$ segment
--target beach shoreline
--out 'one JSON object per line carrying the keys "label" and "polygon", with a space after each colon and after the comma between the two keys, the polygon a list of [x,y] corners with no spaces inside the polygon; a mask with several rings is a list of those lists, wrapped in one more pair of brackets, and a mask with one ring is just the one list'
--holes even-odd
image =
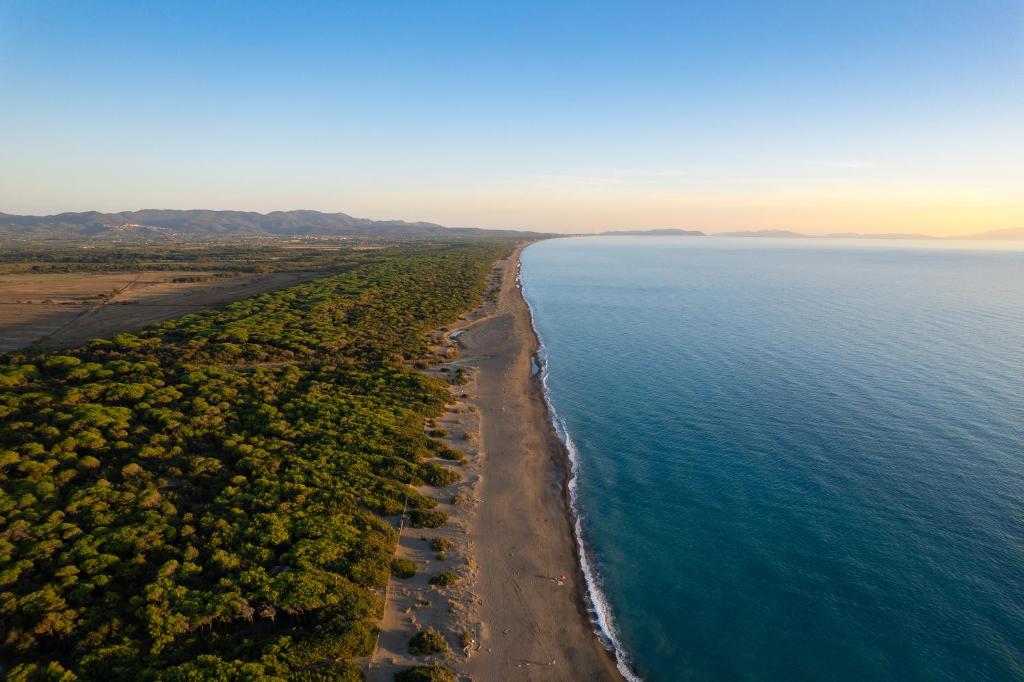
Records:
{"label": "beach shoreline", "polygon": [[467,528],[477,569],[473,586],[481,628],[478,649],[463,667],[477,680],[621,679],[613,654],[598,637],[591,613],[587,583],[582,569],[568,487],[572,470],[569,455],[552,422],[540,373],[533,370],[541,345],[518,280],[521,246],[505,261],[494,313],[464,328],[458,337],[463,362],[475,367],[475,391],[470,400],[480,418],[479,446],[481,453],[479,504]]}
{"label": "beach shoreline", "polygon": [[578,467],[578,451],[571,433],[552,401],[547,383],[548,375],[548,360],[545,346],[536,325],[533,308],[527,298],[522,280],[520,263],[517,262],[516,277],[520,294],[527,308],[536,349],[531,358],[536,371],[531,370],[547,411],[550,430],[557,438],[566,462],[567,470],[563,485],[563,494],[575,543],[577,568],[586,588],[583,598],[583,605],[596,629],[595,633],[611,653],[621,677],[629,682],[641,682],[620,640],[609,605],[601,587],[594,563],[586,544],[583,515],[576,498]]}
{"label": "beach shoreline", "polygon": [[[368,680],[390,680],[394,672],[406,666],[436,662],[449,666],[463,680],[622,680],[616,658],[595,621],[569,490],[573,464],[549,409],[540,363],[542,346],[518,278],[522,243],[507,257],[496,262],[490,290],[482,305],[462,315],[458,322],[436,331],[434,353],[446,360],[426,371],[442,378],[462,369],[465,381],[452,383],[453,402],[445,416],[428,425],[446,432],[445,444],[465,452],[467,459],[458,468],[463,480],[453,486],[432,492],[450,523],[428,534],[406,527],[399,537],[397,557],[415,560],[423,573],[410,580],[391,580],[378,649],[370,661]],[[410,636],[424,627],[435,627],[444,634],[452,651],[425,658],[410,656],[405,648]],[[430,585],[427,577],[443,569],[456,571],[464,578],[455,586],[439,589]],[[449,538],[452,547],[442,561],[427,550],[426,536]]]}

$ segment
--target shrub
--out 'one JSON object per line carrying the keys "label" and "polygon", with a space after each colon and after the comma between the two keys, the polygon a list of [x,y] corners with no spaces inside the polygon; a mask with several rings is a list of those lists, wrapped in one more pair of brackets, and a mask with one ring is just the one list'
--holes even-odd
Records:
{"label": "shrub", "polygon": [[445,587],[453,585],[462,579],[460,575],[451,571],[446,571],[430,579],[430,584],[441,587]]}
{"label": "shrub", "polygon": [[454,544],[449,538],[443,537],[435,537],[430,542],[430,550],[437,552],[445,552]]}
{"label": "shrub", "polygon": [[444,448],[437,451],[437,456],[445,460],[454,461],[461,463],[466,459],[465,455],[460,451],[449,448]]}
{"label": "shrub", "polygon": [[436,487],[444,487],[457,482],[462,478],[459,473],[451,469],[441,465],[432,463],[427,463],[420,466],[420,474],[424,481],[430,485]]}
{"label": "shrub", "polygon": [[408,647],[411,654],[416,655],[426,655],[448,651],[448,646],[442,634],[437,630],[433,628],[429,628],[418,632],[410,639]]}
{"label": "shrub", "polygon": [[419,666],[401,671],[395,674],[395,682],[456,682],[456,677],[448,668],[438,665],[431,666]]}
{"label": "shrub", "polygon": [[428,510],[414,509],[409,512],[410,524],[415,528],[437,528],[445,524],[448,518],[444,512],[432,510]]}
{"label": "shrub", "polygon": [[392,574],[397,577],[405,579],[413,577],[417,571],[417,567],[415,562],[409,559],[399,558],[392,559],[391,566]]}

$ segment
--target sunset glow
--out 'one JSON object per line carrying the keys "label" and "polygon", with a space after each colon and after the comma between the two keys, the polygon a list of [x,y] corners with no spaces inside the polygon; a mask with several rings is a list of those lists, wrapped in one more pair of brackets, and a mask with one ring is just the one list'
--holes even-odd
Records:
{"label": "sunset glow", "polygon": [[458,225],[588,232],[611,228],[686,227],[706,230],[787,229],[808,232],[908,232],[949,235],[1024,226],[1024,90],[1024,5],[1008,0],[965,3],[942,0],[928,3],[671,3],[518,4],[470,10],[460,3],[344,5],[311,3],[274,5],[0,3],[0,134],[5,162],[0,169],[0,211],[37,214],[85,210],[118,211],[148,207],[272,210],[301,208]]}

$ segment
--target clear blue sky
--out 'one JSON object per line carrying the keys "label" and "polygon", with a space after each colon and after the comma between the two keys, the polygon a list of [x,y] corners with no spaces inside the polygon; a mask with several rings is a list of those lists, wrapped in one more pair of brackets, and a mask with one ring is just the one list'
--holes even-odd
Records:
{"label": "clear blue sky", "polygon": [[468,225],[584,231],[617,227],[776,228],[954,233],[1024,225],[1024,2],[1013,0],[810,2],[389,2],[345,3],[287,2],[0,2],[0,211],[23,213],[189,207],[264,210],[306,208]]}

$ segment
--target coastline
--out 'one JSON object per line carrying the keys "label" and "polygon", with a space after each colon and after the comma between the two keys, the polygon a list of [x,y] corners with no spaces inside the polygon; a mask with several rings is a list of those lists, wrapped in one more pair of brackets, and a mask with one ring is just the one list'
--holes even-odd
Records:
{"label": "coastline", "polygon": [[516,279],[520,295],[527,308],[536,350],[533,356],[537,367],[535,379],[547,410],[550,426],[562,446],[562,452],[567,464],[567,472],[563,487],[567,511],[573,531],[578,569],[586,587],[583,606],[590,612],[592,621],[597,627],[596,633],[613,652],[618,672],[628,682],[641,682],[641,678],[634,670],[628,655],[619,639],[611,609],[604,594],[587,546],[583,526],[584,518],[577,502],[578,451],[572,436],[552,401],[548,384],[548,363],[547,350],[536,326],[534,312],[527,298],[521,276],[521,263],[517,258]]}
{"label": "coastline", "polygon": [[494,313],[464,328],[458,336],[463,362],[475,368],[475,389],[470,400],[480,418],[480,502],[467,528],[472,544],[472,555],[478,568],[472,587],[481,628],[476,652],[463,666],[474,680],[622,679],[613,655],[595,632],[568,491],[572,464],[551,418],[540,373],[533,370],[541,345],[518,280],[520,247],[506,260]]}
{"label": "coastline", "polygon": [[[456,323],[435,332],[433,353],[443,361],[424,371],[445,379],[458,369],[465,373],[464,383],[452,384],[452,403],[444,416],[426,426],[445,430],[444,444],[464,452],[467,460],[457,468],[464,479],[446,488],[422,490],[440,500],[437,508],[448,513],[449,523],[433,532],[405,527],[399,537],[396,557],[415,560],[420,570],[414,578],[390,580],[379,643],[366,671],[369,682],[391,680],[394,672],[410,665],[441,663],[455,671],[461,680],[634,680],[590,595],[593,584],[571,491],[574,463],[544,385],[543,347],[519,281],[519,256],[526,244],[495,264],[492,284],[483,305],[465,313]],[[411,635],[424,627],[434,627],[443,633],[452,651],[427,657],[410,656],[406,648]],[[457,585],[443,589],[429,585],[429,577],[442,570],[454,570],[464,577]],[[444,557],[429,552],[427,539],[441,536],[452,542]]]}

